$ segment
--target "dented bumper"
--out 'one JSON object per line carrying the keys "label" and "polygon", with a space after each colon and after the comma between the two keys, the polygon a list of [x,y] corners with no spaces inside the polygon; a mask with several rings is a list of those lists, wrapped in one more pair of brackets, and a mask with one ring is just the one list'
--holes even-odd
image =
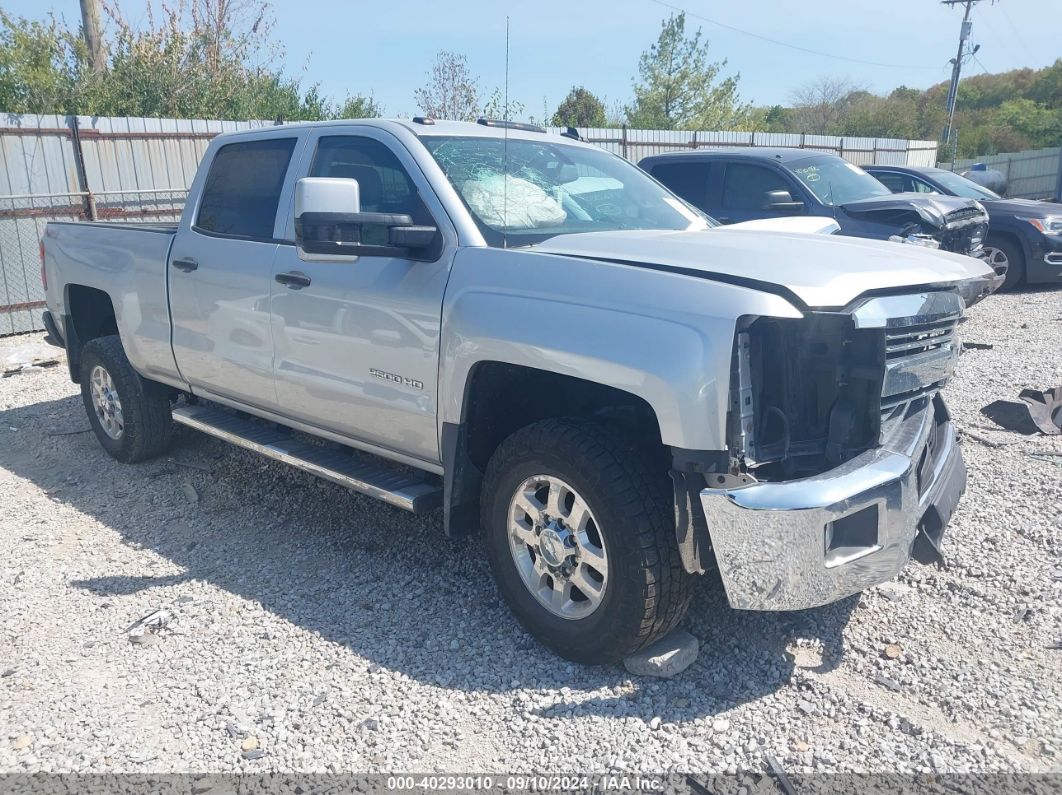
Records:
{"label": "dented bumper", "polygon": [[740,610],[788,610],[808,608],[830,603],[895,577],[912,556],[926,563],[939,558],[939,541],[965,487],[966,473],[954,428],[939,394],[896,424],[885,443],[826,473],[794,481],[762,483],[731,489],[704,489],[700,495],[715,555],[730,604]]}

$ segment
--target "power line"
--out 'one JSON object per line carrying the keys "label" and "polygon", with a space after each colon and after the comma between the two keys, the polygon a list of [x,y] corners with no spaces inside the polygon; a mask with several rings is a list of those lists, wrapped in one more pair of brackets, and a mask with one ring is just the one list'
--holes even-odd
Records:
{"label": "power line", "polygon": [[1023,37],[1007,12],[1004,5],[1000,5],[999,8],[1001,12],[1019,44],[1024,51],[1028,53],[1030,49],[1025,42]]}
{"label": "power line", "polygon": [[852,63],[888,68],[928,70],[936,70],[940,67],[905,64],[895,64],[872,61],[844,56],[817,50],[775,39],[721,22],[660,0],[651,1],[670,10],[680,12],[697,19],[737,33],[768,42],[775,45],[814,55]]}

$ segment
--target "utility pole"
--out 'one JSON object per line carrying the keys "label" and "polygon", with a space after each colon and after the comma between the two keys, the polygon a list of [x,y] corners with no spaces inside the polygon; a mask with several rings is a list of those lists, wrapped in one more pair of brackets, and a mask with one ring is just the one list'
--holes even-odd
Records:
{"label": "utility pole", "polygon": [[[957,97],[962,65],[967,55],[965,51],[971,34],[972,24],[970,17],[973,6],[982,0],[940,0],[943,4],[952,6],[963,5],[965,9],[960,31],[960,35],[956,57],[951,62],[953,67],[951,81],[947,101],[947,113],[948,119],[943,135],[944,142],[951,149],[951,164],[955,162],[958,143],[954,128],[954,119]],[[976,52],[979,45],[971,51]]]}
{"label": "utility pole", "polygon": [[106,67],[106,58],[104,50],[99,0],[80,0],[82,19],[83,34],[88,54],[89,66],[94,73],[102,73]]}

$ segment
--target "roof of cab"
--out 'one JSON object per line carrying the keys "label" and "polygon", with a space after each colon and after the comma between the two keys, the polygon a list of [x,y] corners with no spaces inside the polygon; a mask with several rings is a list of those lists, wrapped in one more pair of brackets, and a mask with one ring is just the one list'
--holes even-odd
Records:
{"label": "roof of cab", "polygon": [[874,164],[862,167],[866,170],[872,172],[875,170],[888,170],[906,173],[927,175],[931,175],[943,173],[953,173],[941,168],[925,166],[895,165],[888,164]]}
{"label": "roof of cab", "polygon": [[773,160],[777,162],[790,162],[818,155],[823,155],[837,157],[834,153],[810,149],[777,147],[714,147],[709,148],[690,150],[678,150],[649,156],[641,160],[640,164],[665,160],[695,160],[712,159],[720,157],[740,157],[769,160]]}
{"label": "roof of cab", "polygon": [[226,138],[270,131],[311,128],[348,126],[354,124],[392,130],[403,128],[420,137],[441,136],[496,138],[504,138],[581,145],[591,145],[580,141],[553,133],[533,130],[504,128],[500,126],[489,126],[475,122],[464,122],[443,120],[419,121],[403,118],[385,119],[377,118],[284,123],[281,125],[252,128],[223,134]]}

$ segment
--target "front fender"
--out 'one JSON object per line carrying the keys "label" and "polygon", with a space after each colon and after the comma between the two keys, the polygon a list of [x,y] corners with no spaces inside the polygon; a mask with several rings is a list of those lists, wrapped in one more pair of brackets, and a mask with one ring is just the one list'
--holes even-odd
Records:
{"label": "front fender", "polygon": [[719,450],[724,448],[732,348],[737,317],[744,315],[802,316],[781,297],[707,279],[620,264],[521,250],[470,248],[457,253],[443,308],[440,384],[441,423],[461,423],[466,389],[472,369],[481,362],[500,362],[551,371],[614,387],[643,399],[655,411],[664,444],[688,449]]}

